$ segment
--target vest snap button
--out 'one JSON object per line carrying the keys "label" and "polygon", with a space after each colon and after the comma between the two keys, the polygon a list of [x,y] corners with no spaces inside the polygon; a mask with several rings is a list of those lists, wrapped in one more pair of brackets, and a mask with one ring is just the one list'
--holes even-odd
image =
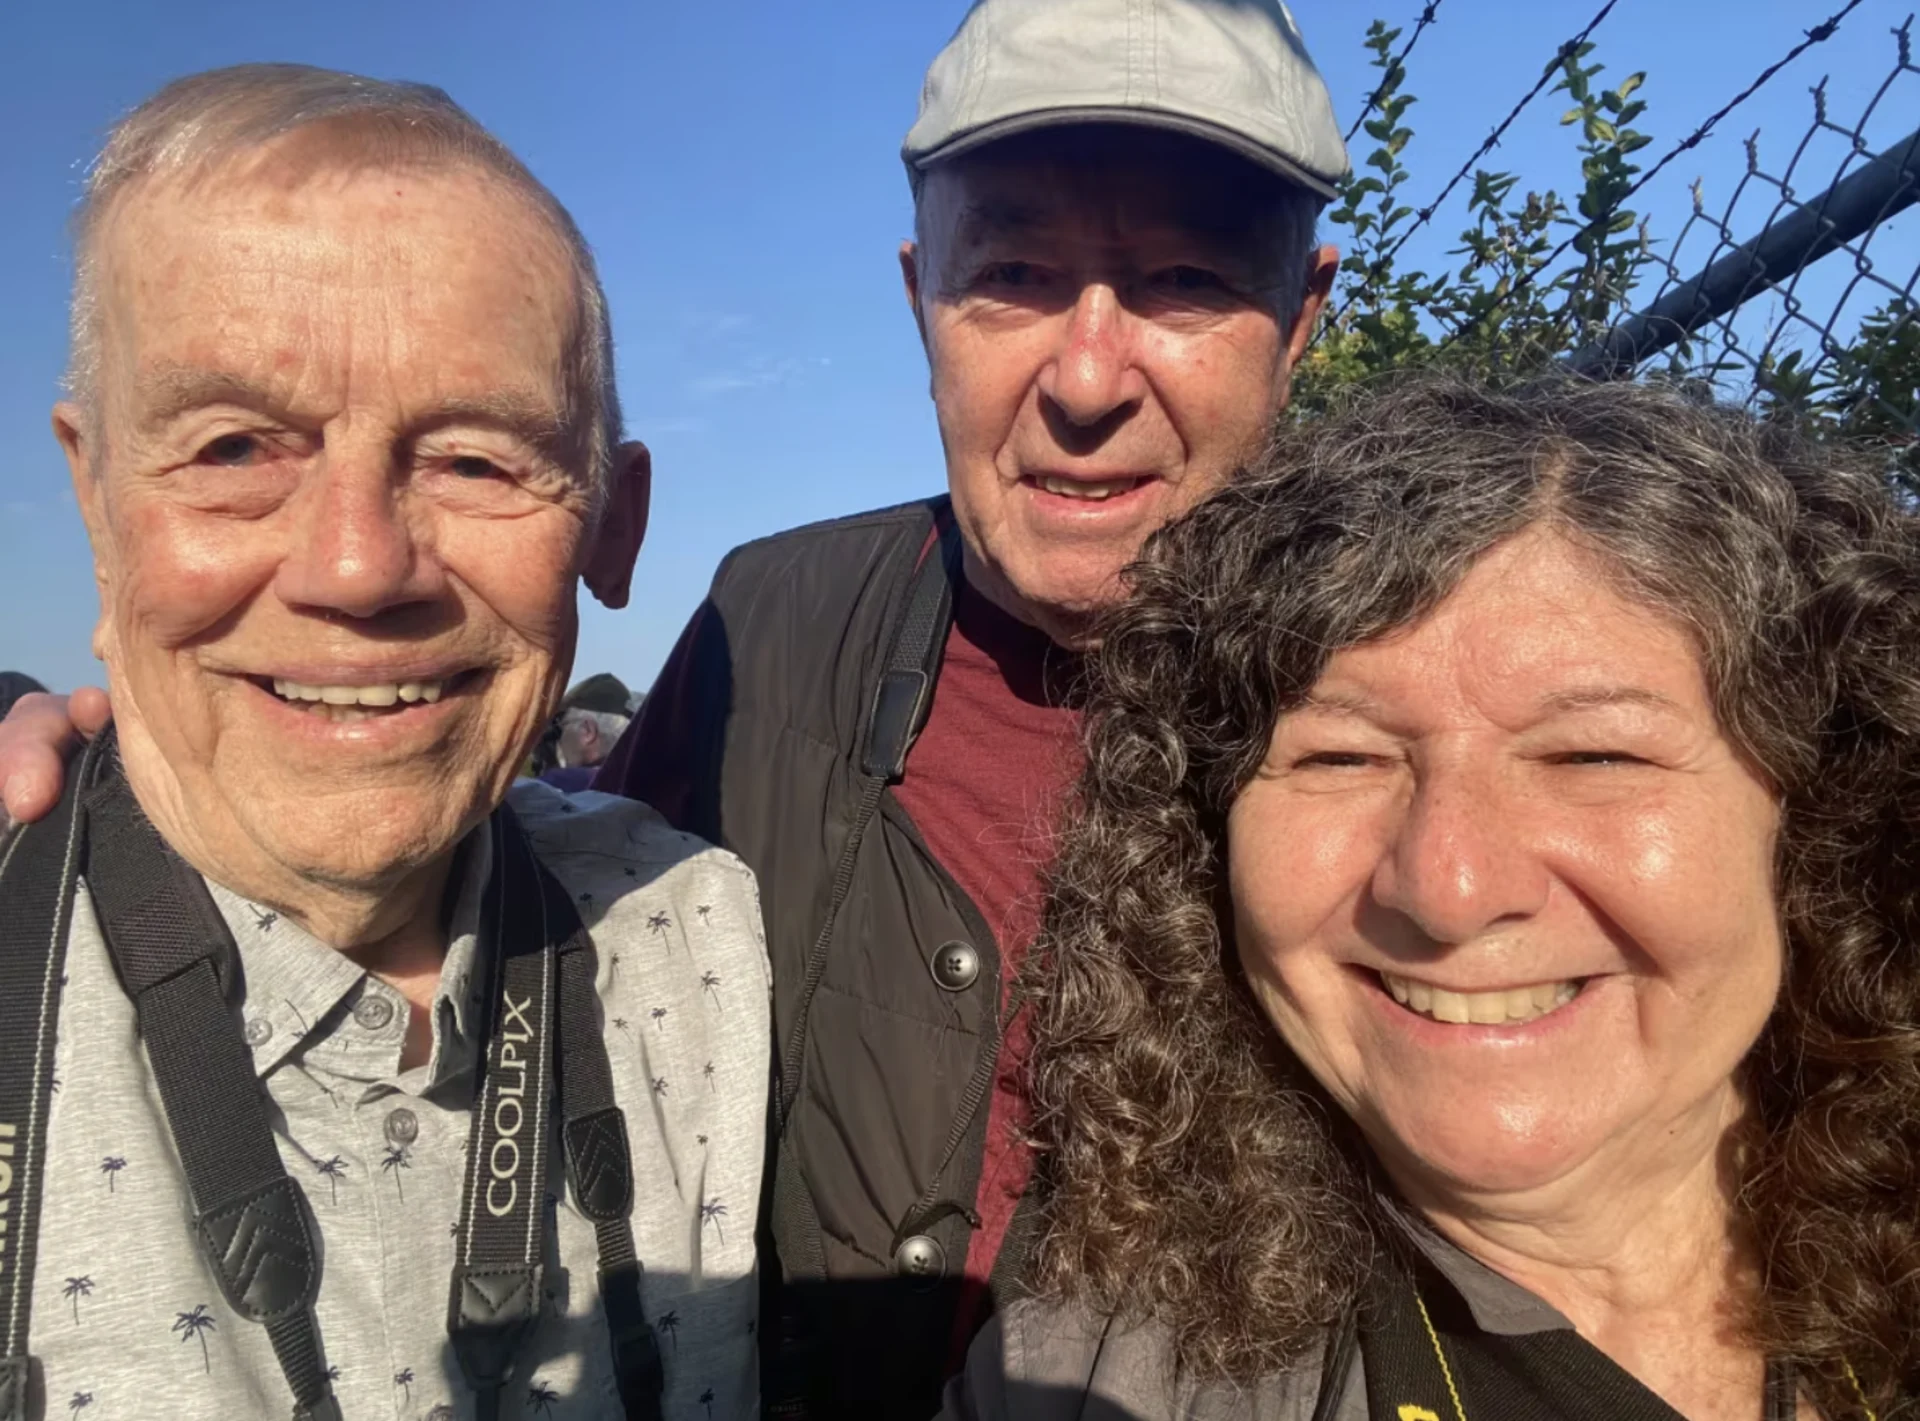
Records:
{"label": "vest snap button", "polygon": [[959,941],[950,941],[939,948],[930,960],[930,968],[937,985],[949,992],[963,991],[972,986],[979,976],[981,963],[978,951],[969,944]]}
{"label": "vest snap button", "polygon": [[915,1235],[904,1240],[895,1251],[893,1260],[896,1273],[902,1277],[915,1278],[932,1278],[940,1276],[944,1272],[946,1263],[945,1251],[938,1241],[927,1235]]}

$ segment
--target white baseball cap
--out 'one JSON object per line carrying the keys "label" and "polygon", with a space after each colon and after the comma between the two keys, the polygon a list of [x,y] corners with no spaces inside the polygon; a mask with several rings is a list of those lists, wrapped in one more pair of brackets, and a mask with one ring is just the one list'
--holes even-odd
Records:
{"label": "white baseball cap", "polygon": [[928,69],[916,122],[905,140],[901,156],[915,172],[1004,137],[1052,126],[1093,123],[1133,124],[1179,132],[1216,143],[1327,198],[1349,168],[1347,154],[1326,87],[1286,6],[1278,0],[976,0],[957,32]]}

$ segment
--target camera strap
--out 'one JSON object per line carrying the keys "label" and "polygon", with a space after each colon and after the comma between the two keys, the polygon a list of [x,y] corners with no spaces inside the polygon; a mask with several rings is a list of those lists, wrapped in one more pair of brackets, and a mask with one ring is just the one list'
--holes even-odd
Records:
{"label": "camera strap", "polygon": [[496,1415],[500,1390],[512,1376],[515,1354],[541,1313],[545,1259],[550,1111],[557,1103],[567,1173],[578,1209],[595,1225],[600,1287],[620,1394],[629,1419],[652,1421],[660,1415],[663,1370],[656,1339],[643,1311],[640,1274],[630,1223],[633,1175],[624,1115],[614,1103],[611,1070],[597,1013],[594,946],[564,889],[538,862],[513,812],[503,804],[493,820],[498,858],[482,907],[494,944],[484,1065],[473,1109],[465,1186],[447,1328],[462,1372],[481,1399],[481,1417]]}
{"label": "camera strap", "polygon": [[[202,879],[164,844],[124,782],[110,730],[89,746],[56,813],[0,843],[0,992],[0,1131],[0,1421],[25,1421],[33,1269],[60,988],[76,883],[84,875],[116,971],[132,1001],[192,1201],[195,1238],[233,1311],[265,1326],[295,1403],[294,1421],[340,1421],[313,1325],[321,1262],[308,1202],[281,1162],[263,1091],[233,1008],[239,985],[238,950]],[[491,978],[484,1032],[488,1048],[477,1086],[448,1323],[452,1348],[486,1418],[497,1415],[501,1388],[514,1374],[514,1355],[539,1316],[548,1239],[547,1158],[556,1120],[577,1205],[595,1226],[600,1282],[619,1393],[630,1421],[658,1421],[664,1377],[656,1338],[643,1312],[630,1217],[633,1194],[631,1158],[598,1016],[593,945],[563,889],[538,862],[512,811],[502,805],[491,824],[497,858],[483,904],[481,947]]]}
{"label": "camera strap", "polygon": [[69,926],[83,854],[84,816],[77,812],[77,775],[53,813],[36,824],[16,827],[0,840],[0,1421],[26,1421],[30,1365],[28,1343],[48,1122],[54,1083],[54,1051]]}

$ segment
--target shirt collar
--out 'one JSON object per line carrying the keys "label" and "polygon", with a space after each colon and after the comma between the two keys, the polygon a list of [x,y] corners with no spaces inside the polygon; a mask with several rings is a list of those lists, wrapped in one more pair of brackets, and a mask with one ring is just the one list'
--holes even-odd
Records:
{"label": "shirt collar", "polygon": [[[397,1078],[410,1009],[402,994],[273,909],[243,897],[210,880],[209,892],[233,936],[240,957],[244,987],[241,1018],[257,1075],[265,1076],[297,1052],[337,1073],[367,1079]],[[482,902],[494,859],[490,821],[473,830],[456,850],[457,885],[448,922],[448,947],[433,1007],[433,1049],[418,1088],[429,1089],[473,1066],[477,1053],[474,1035],[483,1017],[476,997],[483,984],[480,922]]]}
{"label": "shirt collar", "polygon": [[1480,1330],[1495,1336],[1520,1336],[1555,1330],[1573,1330],[1573,1325],[1563,1314],[1525,1288],[1469,1255],[1408,1207],[1387,1199],[1383,1204],[1409,1240],[1458,1293],[1467,1306]]}

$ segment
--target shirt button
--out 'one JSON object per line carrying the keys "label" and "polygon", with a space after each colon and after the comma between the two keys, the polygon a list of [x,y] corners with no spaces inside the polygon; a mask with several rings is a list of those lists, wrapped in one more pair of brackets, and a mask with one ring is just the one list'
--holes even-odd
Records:
{"label": "shirt button", "polygon": [[270,1020],[264,1016],[257,1016],[247,1021],[244,1028],[244,1038],[248,1046],[256,1049],[265,1044],[272,1038],[274,1028]]}
{"label": "shirt button", "polygon": [[904,1240],[895,1251],[893,1259],[895,1273],[903,1277],[929,1279],[940,1276],[945,1271],[945,1251],[938,1241],[927,1235],[915,1235]]}
{"label": "shirt button", "polygon": [[931,958],[930,968],[937,985],[949,992],[963,991],[972,986],[980,974],[980,957],[976,949],[965,942],[950,941],[939,948]]}
{"label": "shirt button", "polygon": [[389,1144],[404,1147],[413,1144],[418,1137],[419,1127],[417,1116],[410,1108],[400,1107],[390,1112],[385,1121],[384,1132]]}
{"label": "shirt button", "polygon": [[394,1015],[394,1005],[382,995],[370,994],[363,997],[353,1008],[353,1016],[360,1026],[369,1031],[379,1031],[390,1023]]}

